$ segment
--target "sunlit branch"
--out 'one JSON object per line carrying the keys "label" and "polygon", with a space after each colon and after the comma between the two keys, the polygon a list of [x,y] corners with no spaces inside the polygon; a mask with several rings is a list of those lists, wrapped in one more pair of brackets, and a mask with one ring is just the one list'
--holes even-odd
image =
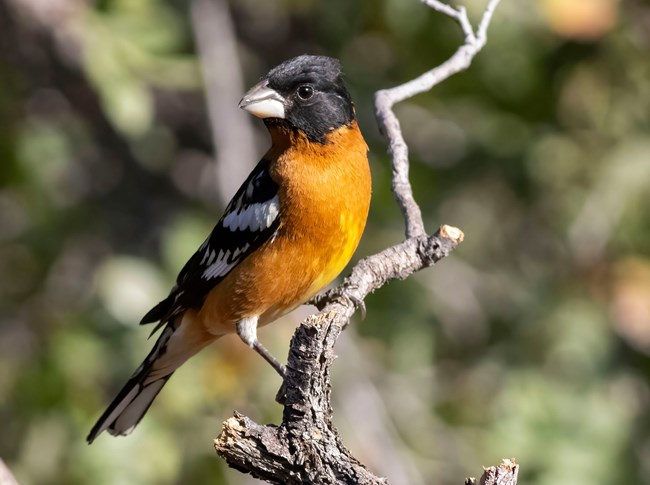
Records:
{"label": "sunlit branch", "polygon": [[[378,91],[375,96],[376,113],[380,127],[388,138],[393,167],[392,188],[406,223],[406,240],[359,261],[342,284],[312,300],[321,311],[302,322],[292,338],[284,383],[278,394],[278,401],[284,405],[283,420],[279,426],[261,425],[238,413],[223,423],[222,431],[215,443],[215,450],[230,466],[272,483],[293,484],[340,483],[387,484],[387,479],[375,476],[344,447],[332,421],[330,369],[335,357],[334,347],[339,336],[357,309],[362,308],[365,297],[395,279],[404,279],[446,257],[464,238],[461,229],[444,225],[430,237],[426,234],[420,209],[414,198],[408,175],[408,148],[404,140],[399,122],[392,109],[394,104],[429,89],[455,73],[467,68],[485,43],[488,25],[499,0],[491,0],[475,33],[464,8],[455,8],[434,0],[424,0],[425,4],[456,21],[465,35],[464,43],[449,60],[415,79],[394,88]],[[486,485],[515,485],[518,467],[513,461],[486,469],[479,483]]]}
{"label": "sunlit branch", "polygon": [[494,11],[500,0],[490,0],[480,22],[479,27],[475,32],[468,18],[464,7],[455,8],[436,0],[422,0],[426,5],[456,21],[460,25],[465,37],[464,42],[447,61],[412,80],[392,88],[378,91],[375,95],[376,116],[381,130],[387,136],[392,157],[392,167],[393,171],[392,188],[395,197],[405,219],[407,237],[416,237],[426,233],[420,209],[414,199],[409,179],[409,169],[408,148],[404,139],[399,122],[393,110],[395,104],[418,94],[428,91],[438,84],[455,74],[468,68],[476,54],[480,51],[487,41],[487,30]]}

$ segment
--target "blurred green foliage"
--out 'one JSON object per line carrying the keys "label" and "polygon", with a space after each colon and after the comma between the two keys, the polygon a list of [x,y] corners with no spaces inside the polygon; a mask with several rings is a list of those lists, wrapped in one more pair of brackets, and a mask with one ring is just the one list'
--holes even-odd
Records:
{"label": "blurred green foliage", "polygon": [[[650,462],[650,7],[641,0],[539,0],[527,3],[503,0],[490,27],[488,44],[469,70],[396,108],[411,152],[413,186],[430,231],[443,222],[463,228],[467,239],[451,258],[407,281],[394,283],[368,298],[368,319],[353,324],[339,350],[334,391],[337,423],[354,454],[394,483],[453,484],[504,457],[515,456],[522,465],[521,484],[572,484],[648,483]],[[148,350],[147,330],[135,325],[144,312],[166,294],[178,270],[207,234],[222,208],[200,188],[219,146],[213,148],[189,4],[175,0],[28,1],[4,0],[0,2],[0,437],[0,453],[23,484],[247,483],[251,480],[228,468],[212,453],[211,441],[234,408],[262,421],[279,422],[280,408],[272,401],[279,382],[271,369],[233,337],[202,353],[177,373],[137,430],[127,438],[102,437],[89,448],[83,439],[97,416]],[[372,92],[405,81],[447,59],[462,39],[457,25],[412,0],[348,1],[243,0],[230,5],[246,87],[279,61],[308,51],[341,58],[371,152],[374,195],[369,224],[357,258],[401,239],[402,221],[390,193],[390,164],[373,118]],[[260,332],[277,355],[284,355],[297,315]],[[474,20],[481,14],[483,2],[466,2]],[[268,142],[257,122],[260,156]],[[209,65],[217,73],[232,66]]]}

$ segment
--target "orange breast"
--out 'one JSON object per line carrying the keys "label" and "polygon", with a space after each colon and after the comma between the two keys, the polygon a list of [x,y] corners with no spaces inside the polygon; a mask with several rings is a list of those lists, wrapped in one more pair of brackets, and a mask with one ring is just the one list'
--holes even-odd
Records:
{"label": "orange breast", "polygon": [[276,237],[263,245],[241,263],[218,285],[209,294],[199,316],[205,327],[213,334],[233,332],[237,321],[245,317],[258,316],[260,325],[265,325],[309,299],[336,277],[350,260],[359,242],[366,222],[370,200],[371,183],[365,142],[355,122],[332,133],[327,144],[309,143],[304,136],[272,130],[273,146],[265,158],[272,160],[271,176],[279,185],[280,216],[281,222]]}

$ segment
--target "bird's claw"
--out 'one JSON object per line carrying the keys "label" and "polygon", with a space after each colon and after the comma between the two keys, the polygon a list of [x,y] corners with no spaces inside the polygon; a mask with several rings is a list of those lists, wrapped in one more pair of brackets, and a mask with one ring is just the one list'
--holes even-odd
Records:
{"label": "bird's claw", "polygon": [[324,291],[317,294],[304,303],[307,305],[312,305],[316,307],[321,311],[324,306],[330,299],[330,291]]}
{"label": "bird's claw", "polygon": [[275,399],[277,403],[281,405],[285,405],[286,403],[287,391],[286,381],[284,378],[279,389],[276,394]]}
{"label": "bird's claw", "polygon": [[363,320],[365,320],[367,312],[365,303],[363,299],[356,296],[357,295],[348,294],[350,295],[345,295],[346,298],[350,300],[357,310],[358,309],[360,312],[362,321]]}
{"label": "bird's claw", "polygon": [[366,317],[367,312],[364,300],[352,293],[357,288],[354,286],[350,286],[348,287],[338,287],[319,293],[306,302],[306,304],[315,305],[320,311],[324,308],[326,304],[333,301],[340,300],[353,304],[355,308],[359,310],[361,314],[361,318],[363,321]]}

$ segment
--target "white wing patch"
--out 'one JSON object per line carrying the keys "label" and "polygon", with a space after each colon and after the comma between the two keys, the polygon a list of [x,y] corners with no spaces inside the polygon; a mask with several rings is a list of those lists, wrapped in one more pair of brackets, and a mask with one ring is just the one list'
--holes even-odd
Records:
{"label": "white wing patch", "polygon": [[[210,250],[210,246],[206,246],[204,250],[203,251],[203,256],[200,263],[202,265],[211,265],[215,259],[217,255],[215,251],[216,250]],[[222,250],[221,253],[223,252]]]}
{"label": "white wing patch", "polygon": [[277,217],[279,213],[279,204],[278,195],[265,202],[252,204],[231,212],[223,219],[223,226],[233,231],[241,231],[245,230],[256,231],[267,229]]}
{"label": "white wing patch", "polygon": [[224,252],[223,250],[220,251],[215,262],[210,265],[203,273],[203,279],[209,279],[226,275],[232,268],[238,264],[240,255],[246,252],[250,245],[246,243],[243,248],[237,249],[232,253],[228,250]]}

